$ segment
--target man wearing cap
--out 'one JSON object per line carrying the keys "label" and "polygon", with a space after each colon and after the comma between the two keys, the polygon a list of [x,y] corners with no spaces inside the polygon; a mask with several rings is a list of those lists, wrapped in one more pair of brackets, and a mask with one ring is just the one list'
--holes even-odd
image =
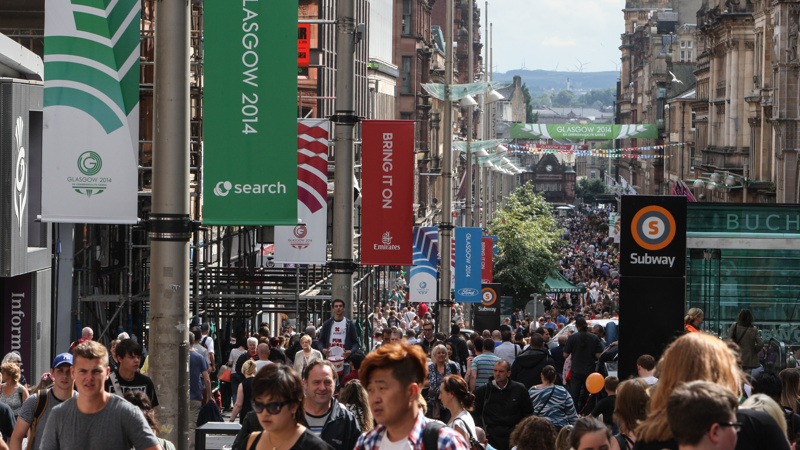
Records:
{"label": "man wearing cap", "polygon": [[[21,407],[16,425],[10,439],[10,449],[21,450],[23,441],[30,429],[32,432],[32,444],[29,448],[36,450],[40,448],[41,439],[51,410],[64,401],[78,395],[73,389],[74,379],[71,370],[73,363],[73,355],[69,353],[63,353],[56,356],[53,361],[50,373],[54,383],[50,389],[43,389],[30,395]],[[47,395],[40,402],[39,395]]]}

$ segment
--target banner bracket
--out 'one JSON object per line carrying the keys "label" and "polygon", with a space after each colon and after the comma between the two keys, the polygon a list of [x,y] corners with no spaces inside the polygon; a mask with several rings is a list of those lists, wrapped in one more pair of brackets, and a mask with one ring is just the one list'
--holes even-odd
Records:
{"label": "banner bracket", "polygon": [[333,122],[337,124],[356,124],[362,119],[354,113],[356,111],[335,111],[337,112],[333,115],[328,118]]}
{"label": "banner bracket", "polygon": [[189,241],[192,232],[199,229],[199,222],[191,220],[189,214],[173,214],[151,213],[146,223],[150,239],[154,241],[165,241],[184,242]]}

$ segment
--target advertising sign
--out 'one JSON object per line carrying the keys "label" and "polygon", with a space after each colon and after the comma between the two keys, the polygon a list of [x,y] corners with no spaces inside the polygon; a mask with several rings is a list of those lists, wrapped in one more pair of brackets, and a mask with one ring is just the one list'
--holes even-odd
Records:
{"label": "advertising sign", "polygon": [[45,79],[43,120],[42,191],[42,222],[118,223],[137,223],[137,212],[139,133],[139,112],[140,2],[120,2],[106,9],[107,2],[82,2],[66,0],[46,0],[44,61]]}
{"label": "advertising sign", "polygon": [[482,230],[478,227],[456,227],[455,232],[455,301],[462,303],[477,303],[481,301],[481,286],[482,272],[480,265],[482,250]]}
{"label": "advertising sign", "polygon": [[298,224],[297,201],[297,74],[298,0],[284,0],[277,2],[243,2],[241,9],[224,0],[207,0],[204,4],[204,76],[203,223],[218,225],[294,225]]}
{"label": "advertising sign", "polygon": [[671,196],[623,196],[621,206],[621,221],[620,232],[621,236],[620,259],[621,271],[626,276],[651,276],[655,277],[684,276],[686,263],[686,198]]}
{"label": "advertising sign", "polygon": [[652,124],[622,125],[592,124],[511,124],[510,138],[515,139],[585,139],[602,140],[642,138],[647,139],[656,139],[658,135],[657,126]]}
{"label": "advertising sign", "polygon": [[310,24],[298,24],[298,67],[305,68],[309,67],[310,61],[310,32],[311,28]]}
{"label": "advertising sign", "polygon": [[31,303],[33,302],[32,275],[31,273],[9,278],[2,278],[5,325],[4,330],[4,354],[14,351],[19,352],[22,358],[22,363],[20,367],[22,375],[28,374],[27,378],[31,380],[30,373],[26,372],[24,364],[31,363]]}
{"label": "advertising sign", "polygon": [[414,144],[414,121],[388,121],[368,120],[362,122],[362,210],[361,265],[407,265],[412,263],[413,203]]}
{"label": "advertising sign", "polygon": [[439,259],[438,252],[438,227],[413,227],[413,265],[410,271],[410,280],[408,284],[411,302],[435,302],[437,299],[437,267]]}
{"label": "advertising sign", "polygon": [[327,201],[328,129],[329,123],[328,119],[298,119],[297,124],[298,133],[297,142],[298,148],[297,159],[298,196],[297,203],[299,224],[292,226],[275,226],[275,262],[282,263],[317,264],[325,264],[327,260]]}
{"label": "advertising sign", "polygon": [[493,237],[482,237],[481,242],[482,250],[481,257],[482,255],[481,264],[482,282],[483,284],[492,283],[493,279]]}

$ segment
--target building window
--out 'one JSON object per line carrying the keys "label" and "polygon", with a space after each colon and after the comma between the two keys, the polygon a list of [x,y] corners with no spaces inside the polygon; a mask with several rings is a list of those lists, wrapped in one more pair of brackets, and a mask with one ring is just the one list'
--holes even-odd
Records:
{"label": "building window", "polygon": [[590,177],[591,179],[595,179],[596,177],[596,173],[595,171],[591,171],[590,173]]}
{"label": "building window", "polygon": [[411,35],[411,25],[412,19],[411,8],[412,10],[411,0],[403,0],[402,26],[402,35]]}
{"label": "building window", "polygon": [[691,124],[690,126],[693,131],[696,127],[696,114],[695,112],[691,112]]}
{"label": "building window", "polygon": [[405,112],[401,112],[400,117],[401,115],[401,120],[412,120],[412,113]]}
{"label": "building window", "polygon": [[686,41],[682,40],[681,42],[680,40],[680,48],[686,48]]}
{"label": "building window", "polygon": [[411,94],[411,56],[402,56],[401,89],[401,94]]}
{"label": "building window", "polygon": [[687,41],[687,46],[688,48],[692,48],[692,41],[690,40],[691,41]]}

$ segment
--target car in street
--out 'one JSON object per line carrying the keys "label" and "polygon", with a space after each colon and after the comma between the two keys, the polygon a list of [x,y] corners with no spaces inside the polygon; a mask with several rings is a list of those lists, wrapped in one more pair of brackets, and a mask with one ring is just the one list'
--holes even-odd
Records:
{"label": "car in street", "polygon": [[[558,344],[558,338],[562,335],[570,335],[578,331],[573,321],[562,328],[547,344],[549,349],[555,348]],[[599,319],[587,320],[587,326],[589,330],[596,324],[601,324],[606,331],[608,323],[614,323],[618,327],[619,323],[619,319]],[[617,340],[616,336],[613,340]]]}

